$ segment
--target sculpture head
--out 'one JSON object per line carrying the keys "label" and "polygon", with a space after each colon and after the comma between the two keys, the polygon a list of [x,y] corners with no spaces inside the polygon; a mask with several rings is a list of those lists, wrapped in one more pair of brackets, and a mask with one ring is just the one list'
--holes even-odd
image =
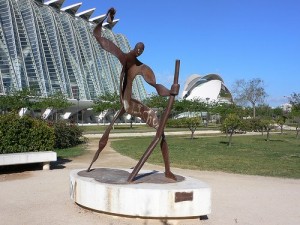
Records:
{"label": "sculpture head", "polygon": [[143,53],[144,49],[144,44],[141,42],[140,42],[136,44],[134,50],[133,50],[137,58],[139,56]]}
{"label": "sculpture head", "polygon": [[113,22],[115,14],[116,14],[116,10],[114,8],[110,8],[107,13],[107,22],[110,24]]}

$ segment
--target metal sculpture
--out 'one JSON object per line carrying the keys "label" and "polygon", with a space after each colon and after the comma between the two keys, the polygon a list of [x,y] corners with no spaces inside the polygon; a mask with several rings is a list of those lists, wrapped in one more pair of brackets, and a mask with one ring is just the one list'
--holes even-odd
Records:
{"label": "metal sculpture", "polygon": [[[137,43],[134,49],[127,53],[125,53],[120,49],[111,41],[101,36],[102,25],[105,18],[110,25],[113,21],[116,11],[114,8],[110,8],[107,13],[103,21],[96,25],[93,33],[102,48],[117,57],[122,66],[122,69],[120,77],[120,99],[122,107],[121,108],[114,117],[110,124],[99,141],[99,146],[87,171],[89,172],[93,163],[95,162],[106,145],[108,140],[109,134],[116,120],[126,112],[133,116],[139,117],[149,125],[157,130],[155,137],[129,176],[127,181],[132,183],[143,165],[151,154],[158,143],[161,139],[160,145],[165,166],[165,177],[176,180],[176,176],[171,172],[170,167],[168,148],[164,132],[165,125],[169,115],[176,95],[178,95],[179,89],[178,79],[179,73],[180,61],[176,59],[174,79],[174,82],[170,90],[160,84],[156,83],[155,76],[151,68],[141,62],[136,58],[144,52],[144,44],[141,42]],[[155,112],[151,109],[137,100],[132,98],[132,88],[133,80],[137,75],[141,75],[147,83],[154,87],[160,96],[169,96],[168,105],[162,117],[159,121]]]}

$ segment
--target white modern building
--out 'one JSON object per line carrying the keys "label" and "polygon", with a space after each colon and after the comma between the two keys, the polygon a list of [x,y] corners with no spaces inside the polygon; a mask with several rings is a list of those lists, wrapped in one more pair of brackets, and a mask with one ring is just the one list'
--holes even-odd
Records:
{"label": "white modern building", "polygon": [[231,103],[233,98],[232,99],[232,95],[229,90],[225,85],[223,80],[219,75],[215,74],[210,74],[203,76],[201,76],[197,74],[192,74],[187,80],[184,86],[182,94],[182,98],[188,100],[199,99],[209,103],[210,102],[220,102]]}
{"label": "white modern building", "polygon": [[[105,18],[105,14],[92,16],[96,8],[79,12],[82,2],[64,7],[64,0],[0,0],[0,95],[7,95],[15,91],[26,89],[34,90],[40,97],[47,97],[57,92],[61,93],[72,102],[76,103],[69,112],[65,112],[64,116],[69,118],[82,110],[88,109],[95,98],[106,93],[119,93],[119,88],[121,65],[116,58],[101,48],[93,34],[94,26]],[[112,41],[126,53],[131,49],[127,38],[121,34],[115,34],[112,29],[119,20],[115,19],[112,24],[103,23],[103,35]],[[134,81],[133,88],[133,94],[135,98],[141,100],[147,96],[142,79],[139,75]],[[49,109],[44,111],[44,116],[47,117],[54,113]],[[104,14],[108,9],[103,9]]]}
{"label": "white modern building", "polygon": [[286,104],[282,104],[280,107],[284,110],[283,111],[287,112],[291,112],[292,108],[292,105],[289,103],[284,103]]}

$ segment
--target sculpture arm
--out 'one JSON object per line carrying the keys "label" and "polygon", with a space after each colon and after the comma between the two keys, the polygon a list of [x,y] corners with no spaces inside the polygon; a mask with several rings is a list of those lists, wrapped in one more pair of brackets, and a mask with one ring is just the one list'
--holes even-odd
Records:
{"label": "sculpture arm", "polygon": [[151,68],[143,64],[141,67],[141,74],[147,83],[155,88],[158,94],[158,95],[163,96],[177,95],[179,90],[179,85],[178,87],[173,85],[172,86],[171,90],[167,89],[166,87],[161,84],[157,84],[156,81],[154,73]]}
{"label": "sculpture arm", "polygon": [[122,65],[124,66],[126,62],[125,54],[121,51],[119,47],[118,47],[110,40],[106,38],[101,36],[102,28],[103,21],[107,18],[108,23],[111,23],[114,17],[115,11],[116,10],[112,8],[110,9],[109,9],[104,20],[97,24],[93,31],[93,33],[96,39],[103,49],[109,52],[118,58]]}

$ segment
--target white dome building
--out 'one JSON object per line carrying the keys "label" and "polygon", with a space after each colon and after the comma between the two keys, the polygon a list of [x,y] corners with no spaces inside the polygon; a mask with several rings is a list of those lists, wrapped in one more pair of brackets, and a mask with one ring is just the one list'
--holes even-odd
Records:
{"label": "white dome building", "polygon": [[233,101],[232,95],[229,90],[225,85],[223,80],[219,75],[215,74],[209,74],[205,76],[201,76],[197,74],[192,74],[187,80],[184,86],[182,97],[184,99],[190,100],[197,99],[202,99],[203,101],[212,102],[221,102],[232,103]]}

